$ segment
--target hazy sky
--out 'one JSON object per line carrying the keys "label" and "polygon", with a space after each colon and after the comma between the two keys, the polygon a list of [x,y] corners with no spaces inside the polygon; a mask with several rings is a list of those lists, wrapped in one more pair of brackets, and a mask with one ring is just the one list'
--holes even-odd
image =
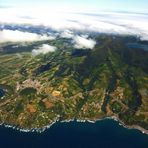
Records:
{"label": "hazy sky", "polygon": [[[53,29],[57,31],[62,32],[61,36],[65,36],[70,37],[74,36],[72,30],[78,30],[87,32],[90,31],[96,32],[107,33],[135,35],[139,37],[144,40],[148,40],[148,0],[0,0],[0,24],[3,29],[3,24],[31,25],[36,26],[44,26]],[[24,32],[20,32],[18,29],[14,31],[5,29],[0,31],[0,35],[1,41],[10,40],[14,41],[19,40],[21,35],[23,41],[25,39],[33,40],[31,39],[40,40],[47,37],[45,36],[40,37],[37,33],[36,35]],[[84,39],[76,38],[76,41],[80,41],[84,42],[89,46],[90,42],[87,43]],[[104,9],[106,11],[100,11]],[[137,13],[142,12],[144,13]]]}
{"label": "hazy sky", "polygon": [[106,10],[110,10],[119,11],[117,10],[126,11],[137,11],[148,12],[148,0],[0,0],[0,7],[15,7],[19,8],[26,7],[49,7],[61,10],[79,10],[83,11],[90,10],[88,11]]}

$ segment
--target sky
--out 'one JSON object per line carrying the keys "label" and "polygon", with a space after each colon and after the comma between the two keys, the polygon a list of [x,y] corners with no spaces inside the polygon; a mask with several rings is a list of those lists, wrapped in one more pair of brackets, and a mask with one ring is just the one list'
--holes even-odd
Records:
{"label": "sky", "polygon": [[40,7],[44,8],[45,7],[57,9],[61,11],[62,10],[66,10],[72,11],[70,10],[83,11],[97,11],[101,10],[120,11],[129,11],[140,12],[148,12],[148,0],[0,0],[0,7],[9,7],[24,8],[35,7],[39,8]]}
{"label": "sky", "polygon": [[[80,47],[87,48],[83,45],[87,45],[87,47],[92,48],[96,43],[85,36],[89,32],[110,33],[108,34],[134,35],[138,36],[143,40],[148,40],[148,0],[0,0],[0,36],[1,42],[12,41],[12,42],[23,41],[41,40],[48,39],[53,39],[57,37],[54,34],[50,35],[46,33],[41,35],[29,31],[25,31],[26,29],[22,31],[18,29],[14,30],[3,27],[7,24],[11,26],[16,25],[23,26],[27,29],[30,25],[35,27],[40,26],[45,28],[49,28],[57,31],[61,37],[72,38],[77,48]],[[84,36],[76,36],[75,30],[79,31],[84,32]],[[50,50],[53,51],[53,47],[42,46],[47,47],[45,52]]]}

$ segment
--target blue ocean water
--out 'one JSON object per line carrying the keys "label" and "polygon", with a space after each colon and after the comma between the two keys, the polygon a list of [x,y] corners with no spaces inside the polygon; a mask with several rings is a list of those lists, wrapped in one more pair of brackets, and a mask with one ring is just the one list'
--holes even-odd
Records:
{"label": "blue ocean water", "polygon": [[5,91],[4,90],[0,88],[0,98],[1,98],[5,95]]}
{"label": "blue ocean water", "polygon": [[1,126],[0,129],[0,148],[148,148],[148,135],[142,134],[140,131],[132,129],[132,130],[127,129],[121,126],[115,121],[110,119],[106,119],[106,120],[99,121],[95,123],[96,124],[85,122],[87,123],[82,123],[74,121],[73,122],[65,123],[58,123],[54,124],[51,128],[42,133],[24,133],[11,129],[6,128]]}

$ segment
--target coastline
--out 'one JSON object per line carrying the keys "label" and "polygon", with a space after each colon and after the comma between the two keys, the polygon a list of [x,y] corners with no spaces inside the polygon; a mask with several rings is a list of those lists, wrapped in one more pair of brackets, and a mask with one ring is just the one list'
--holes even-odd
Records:
{"label": "coastline", "polygon": [[127,125],[117,117],[116,116],[113,116],[109,117],[105,117],[101,119],[91,120],[87,119],[83,120],[85,119],[74,119],[64,120],[60,121],[59,118],[56,119],[50,124],[41,128],[38,128],[26,129],[11,125],[3,123],[0,124],[0,126],[4,126],[6,128],[10,128],[14,130],[20,131],[21,132],[30,133],[34,132],[39,133],[41,133],[45,131],[50,128],[50,127],[58,122],[63,123],[73,122],[74,121],[84,123],[86,122],[93,123],[93,124],[100,121],[108,119],[113,120],[119,123],[119,125],[124,127],[125,128],[130,129],[134,129],[139,131],[143,134],[144,134],[148,135],[148,130],[145,129],[137,125],[133,125],[129,126]]}

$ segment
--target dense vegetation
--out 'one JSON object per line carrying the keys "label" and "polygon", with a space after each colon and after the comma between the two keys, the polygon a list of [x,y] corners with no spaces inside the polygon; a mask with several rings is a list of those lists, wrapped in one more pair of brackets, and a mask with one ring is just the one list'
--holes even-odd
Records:
{"label": "dense vegetation", "polygon": [[[131,48],[127,46],[130,43],[147,44],[134,37],[128,36],[121,36],[105,35],[93,35],[97,43],[94,49],[75,49],[69,39],[65,39],[59,38],[53,41],[35,42],[22,47],[21,45],[14,48],[14,44],[8,44],[0,48],[0,97],[4,99],[0,99],[0,122],[19,126],[25,128],[43,127],[51,123],[56,119],[60,119],[62,120],[75,118],[80,119],[87,119],[94,120],[110,116],[116,116],[128,125],[139,125],[148,130],[148,51],[138,48]],[[43,55],[33,56],[30,51],[35,47],[44,43],[54,45],[59,49],[55,52]]]}

